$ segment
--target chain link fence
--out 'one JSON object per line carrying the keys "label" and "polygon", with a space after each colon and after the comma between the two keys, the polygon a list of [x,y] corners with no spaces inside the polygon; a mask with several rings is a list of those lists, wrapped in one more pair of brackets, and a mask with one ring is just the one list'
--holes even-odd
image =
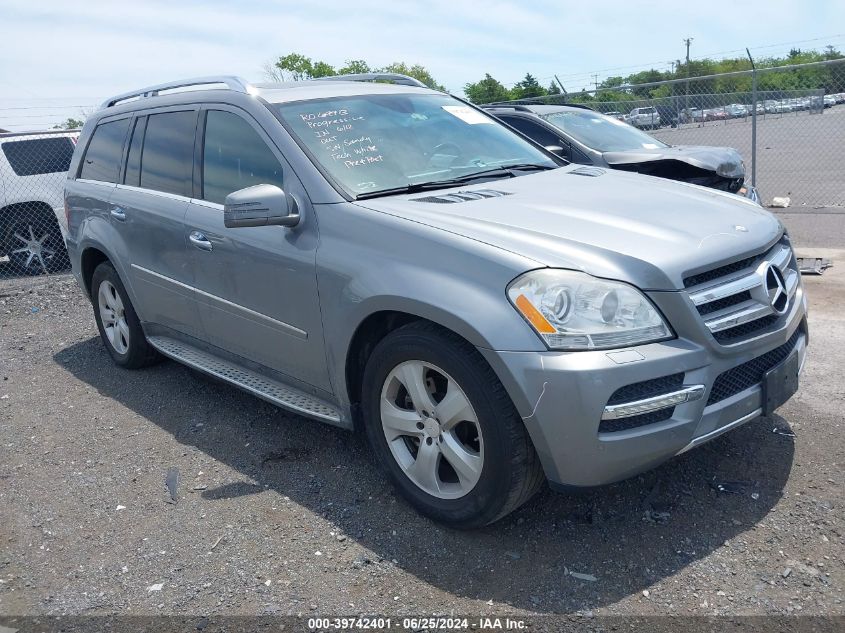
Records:
{"label": "chain link fence", "polygon": [[0,278],[23,277],[68,271],[70,267],[65,245],[62,226],[65,222],[63,206],[63,187],[79,132],[62,131],[33,133],[0,133]]}
{"label": "chain link fence", "polygon": [[747,169],[747,181],[758,188],[764,206],[788,204],[793,207],[816,208],[845,206],[845,59],[799,65],[742,71],[710,76],[601,89],[573,94],[531,98],[515,102],[552,104],[579,103],[643,129],[663,142],[673,145],[733,146],[743,156]]}

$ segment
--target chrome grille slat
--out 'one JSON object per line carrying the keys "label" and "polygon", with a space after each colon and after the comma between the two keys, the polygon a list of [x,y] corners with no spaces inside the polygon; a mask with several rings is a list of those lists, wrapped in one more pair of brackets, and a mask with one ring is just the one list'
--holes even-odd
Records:
{"label": "chrome grille slat", "polygon": [[728,329],[763,317],[773,313],[772,308],[755,302],[745,302],[753,304],[738,310],[735,309],[722,316],[706,320],[705,324],[711,332],[716,332]]}
{"label": "chrome grille slat", "polygon": [[[713,279],[713,274],[699,274],[698,278],[708,278],[705,282],[689,287],[686,292],[710,332],[721,342],[729,340],[733,343],[753,334],[757,330],[768,327],[788,310],[799,286],[799,274],[795,267],[791,248],[784,238],[763,254],[741,260],[743,267],[734,266],[717,268],[717,271],[725,269],[723,277]],[[754,327],[755,322],[759,323],[759,328]],[[736,328],[736,337],[731,331]],[[783,294],[788,298],[784,303]]]}
{"label": "chrome grille slat", "polygon": [[711,302],[752,289],[759,286],[760,280],[759,276],[754,272],[739,278],[720,285],[712,286],[703,290],[690,293],[690,298],[695,306]]}

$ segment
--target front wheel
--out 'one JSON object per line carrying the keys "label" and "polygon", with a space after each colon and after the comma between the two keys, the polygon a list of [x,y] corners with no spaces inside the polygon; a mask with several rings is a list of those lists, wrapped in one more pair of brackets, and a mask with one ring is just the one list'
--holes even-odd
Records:
{"label": "front wheel", "polygon": [[377,458],[400,493],[420,512],[440,522],[459,528],[479,527],[493,522],[517,508],[537,492],[544,481],[543,472],[522,421],[497,377],[475,348],[459,337],[432,324],[419,322],[405,326],[391,333],[377,345],[368,361],[364,376],[363,405],[366,432]]}

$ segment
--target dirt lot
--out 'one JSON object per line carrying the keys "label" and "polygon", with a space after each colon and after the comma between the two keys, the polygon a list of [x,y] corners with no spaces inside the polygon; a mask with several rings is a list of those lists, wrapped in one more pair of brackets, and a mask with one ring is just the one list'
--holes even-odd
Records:
{"label": "dirt lot", "polygon": [[[0,614],[421,614],[589,613],[600,614],[844,614],[845,534],[843,487],[845,452],[843,353],[845,346],[845,251],[828,251],[839,263],[822,277],[805,278],[811,302],[811,346],[800,393],[772,418],[755,421],[640,477],[573,497],[546,492],[498,524],[473,533],[452,532],[423,519],[400,500],[378,474],[366,445],[350,434],[287,413],[169,361],[137,373],[114,368],[97,336],[90,308],[70,278],[3,281],[0,290]],[[178,502],[171,502],[164,480],[171,467],[179,471]],[[714,490],[714,482],[739,482],[731,494]]]}

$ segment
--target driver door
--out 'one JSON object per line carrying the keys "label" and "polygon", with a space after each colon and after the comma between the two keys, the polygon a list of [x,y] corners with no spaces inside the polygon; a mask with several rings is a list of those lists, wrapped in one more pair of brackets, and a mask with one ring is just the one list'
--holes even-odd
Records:
{"label": "driver door", "polygon": [[[201,112],[201,146],[199,150],[200,196],[190,201],[185,221],[186,239],[191,256],[198,307],[206,341],[213,345],[249,361],[261,364],[295,379],[327,391],[331,390],[326,363],[316,280],[317,225],[307,196],[287,163],[258,124],[246,113],[237,108],[219,105]],[[228,193],[257,184],[271,184],[281,187],[296,200],[303,218],[294,230],[276,226],[228,228],[224,227],[223,204]]]}

